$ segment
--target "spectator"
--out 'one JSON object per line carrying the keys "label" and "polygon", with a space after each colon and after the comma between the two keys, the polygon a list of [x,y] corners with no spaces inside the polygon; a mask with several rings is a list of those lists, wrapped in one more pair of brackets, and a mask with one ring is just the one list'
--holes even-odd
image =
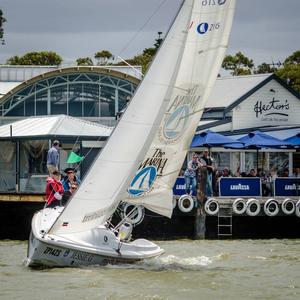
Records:
{"label": "spectator", "polygon": [[213,195],[212,184],[212,177],[213,171],[214,169],[212,165],[213,163],[212,159],[209,155],[209,153],[208,149],[205,149],[203,152],[203,156],[201,157],[200,162],[203,165],[201,166],[207,169],[206,194],[207,197],[211,197]]}
{"label": "spectator", "polygon": [[186,171],[184,172],[186,188],[186,194],[188,194],[192,195],[195,190],[197,182],[196,181],[197,172],[200,166],[200,163],[197,154],[194,154],[191,161],[189,161]]}
{"label": "spectator", "polygon": [[60,144],[58,140],[55,140],[52,145],[52,147],[48,150],[47,159],[47,168],[50,176],[52,175],[54,171],[58,171],[59,159],[59,150]]}
{"label": "spectator", "polygon": [[288,168],[285,168],[282,173],[282,177],[289,177],[289,172]]}
{"label": "spectator", "polygon": [[251,169],[247,176],[248,177],[257,177],[257,175],[255,169]]}
{"label": "spectator", "polygon": [[296,167],[298,168],[295,168],[295,173],[294,171],[293,177],[300,178],[300,168]]}

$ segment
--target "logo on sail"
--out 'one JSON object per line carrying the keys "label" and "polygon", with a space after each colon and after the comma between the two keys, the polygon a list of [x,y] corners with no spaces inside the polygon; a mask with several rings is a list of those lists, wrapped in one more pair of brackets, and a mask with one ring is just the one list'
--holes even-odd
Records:
{"label": "logo on sail", "polygon": [[218,0],[218,4],[221,5],[225,4],[227,0]]}
{"label": "logo on sail", "polygon": [[189,107],[188,105],[185,105],[178,107],[170,116],[166,122],[164,128],[164,135],[169,139],[173,139],[179,136],[183,131],[186,125],[188,118],[187,118],[189,114]]}
{"label": "logo on sail", "polygon": [[207,23],[200,23],[197,27],[197,32],[200,34],[204,34],[208,31],[209,27],[209,24]]}
{"label": "logo on sail", "polygon": [[153,166],[149,166],[139,171],[134,178],[131,183],[128,189],[128,193],[134,196],[139,196],[150,191],[155,180],[157,173],[157,168]]}

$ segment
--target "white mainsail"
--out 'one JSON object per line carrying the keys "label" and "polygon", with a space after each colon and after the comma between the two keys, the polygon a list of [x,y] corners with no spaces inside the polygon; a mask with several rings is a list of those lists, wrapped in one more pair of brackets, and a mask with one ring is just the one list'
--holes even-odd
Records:
{"label": "white mainsail", "polygon": [[74,233],[89,230],[105,223],[117,207],[137,169],[142,162],[159,127],[164,113],[169,103],[182,57],[187,36],[187,29],[190,23],[193,5],[193,0],[186,0],[183,4],[162,46],[156,56],[144,79],[135,94],[129,106],[115,129],[106,145],[84,179],[76,193],[52,227],[49,232],[57,235]]}
{"label": "white mainsail", "polygon": [[172,93],[171,99],[158,131],[142,164],[133,180],[141,174],[144,168],[154,166],[157,170],[157,176],[146,191],[137,195],[133,193],[131,184],[123,201],[142,205],[155,212],[170,217],[173,211],[172,200],[172,189],[180,170],[206,103],[209,94],[213,86],[225,54],[232,24],[235,6],[235,0],[200,0],[198,1],[189,1],[193,7],[186,44],[177,76]]}

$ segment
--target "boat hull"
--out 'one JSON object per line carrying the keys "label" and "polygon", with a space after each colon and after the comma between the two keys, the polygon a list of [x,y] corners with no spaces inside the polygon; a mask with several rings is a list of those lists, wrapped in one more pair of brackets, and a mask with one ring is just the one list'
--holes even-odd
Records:
{"label": "boat hull", "polygon": [[53,235],[45,234],[39,225],[43,212],[41,211],[34,215],[32,222],[32,229],[28,243],[27,257],[24,264],[29,267],[76,267],[94,265],[121,264],[131,264],[142,260],[156,257],[164,253],[163,249],[151,242],[143,239],[139,239],[132,242],[121,241],[112,230],[105,227],[98,228],[90,232],[84,232],[76,235],[65,237],[57,237]]}

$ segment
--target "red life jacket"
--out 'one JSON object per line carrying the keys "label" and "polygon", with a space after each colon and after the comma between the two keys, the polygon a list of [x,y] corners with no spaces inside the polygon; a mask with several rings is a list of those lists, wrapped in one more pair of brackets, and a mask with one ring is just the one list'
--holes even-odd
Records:
{"label": "red life jacket", "polygon": [[57,199],[53,195],[57,192],[62,195],[64,191],[64,189],[62,183],[59,181],[57,181],[51,177],[48,177],[46,183],[47,181],[45,193],[46,199],[48,205]]}

